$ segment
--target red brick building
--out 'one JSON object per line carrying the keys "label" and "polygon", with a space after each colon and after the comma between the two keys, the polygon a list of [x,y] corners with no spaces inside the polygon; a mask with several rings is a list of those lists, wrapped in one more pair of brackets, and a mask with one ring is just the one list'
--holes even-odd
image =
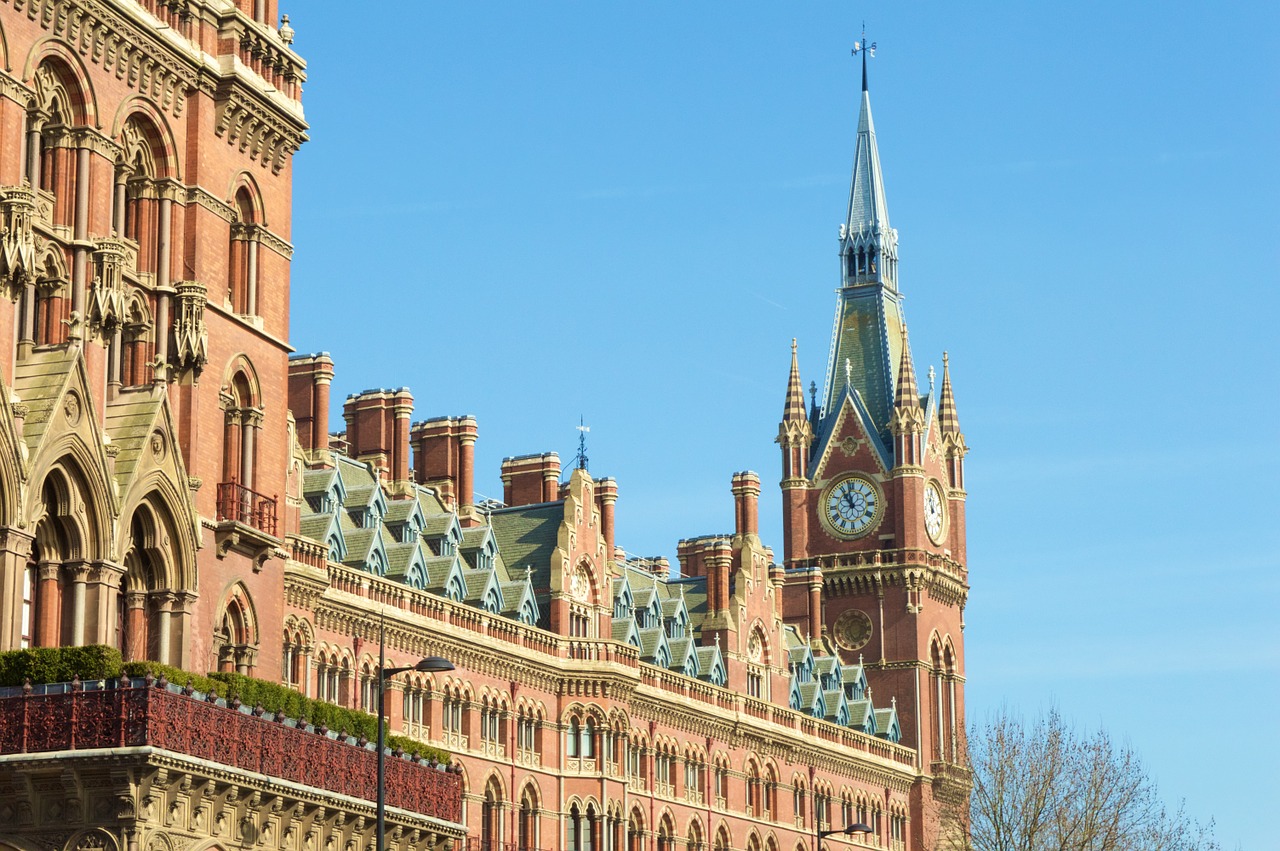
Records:
{"label": "red brick building", "polygon": [[[291,155],[307,137],[299,98],[305,71],[271,0],[11,0],[0,9],[0,379],[11,403],[0,408],[0,647],[114,644],[128,657],[276,679],[310,696],[365,710],[375,706],[379,624],[386,623],[389,665],[445,655],[454,673],[398,677],[389,696],[391,729],[449,749],[464,772],[464,821],[479,844],[592,851],[813,850],[818,831],[860,821],[873,827],[869,847],[935,848],[939,801],[964,795],[962,612],[966,598],[964,448],[947,368],[939,391],[917,385],[897,283],[897,240],[889,220],[865,84],[847,221],[841,231],[842,280],[823,400],[806,402],[794,343],[780,434],[785,536],[781,558],[758,536],[758,475],[732,475],[733,530],[678,543],[679,564],[628,558],[613,536],[619,483],[562,465],[554,453],[505,459],[503,501],[476,502],[473,417],[415,419],[409,390],[369,390],[346,398],[343,430],[329,423],[334,365],[328,355],[289,355]],[[369,826],[345,818],[325,836],[361,844]],[[304,834],[279,830],[273,845],[309,851]],[[363,810],[337,801],[328,812]]]}

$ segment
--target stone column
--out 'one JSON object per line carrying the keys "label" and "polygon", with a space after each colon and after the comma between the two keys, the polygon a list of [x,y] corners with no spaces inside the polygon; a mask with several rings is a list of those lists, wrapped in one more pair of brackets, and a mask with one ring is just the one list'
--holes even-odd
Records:
{"label": "stone column", "polygon": [[[22,625],[24,590],[29,561],[32,538],[29,534],[12,528],[0,531],[0,600],[6,601],[0,608],[0,651],[20,649],[23,633]],[[33,621],[38,614],[33,610],[28,610],[27,615]],[[37,588],[33,586],[31,590],[33,597]]]}
{"label": "stone column", "polygon": [[256,227],[250,227],[247,244],[246,301],[246,314],[253,316],[258,315],[258,257],[259,235]]}
{"label": "stone column", "polygon": [[40,186],[41,146],[41,131],[43,124],[47,117],[41,112],[28,113],[28,126],[26,148],[27,161],[26,168],[27,177],[32,188],[38,190]]}
{"label": "stone column", "polygon": [[94,586],[95,619],[92,643],[119,646],[117,628],[123,625],[118,624],[118,610],[117,603],[123,568],[106,561],[101,561],[94,564],[91,575]]}
{"label": "stone column", "polygon": [[87,242],[90,183],[90,148],[86,145],[84,140],[80,140],[80,147],[76,148],[76,170],[74,216],[74,238],[76,243],[74,247],[72,300],[72,310],[79,313],[82,323],[85,319],[86,290],[88,279],[88,259],[90,246]]}
{"label": "stone column", "polygon": [[156,282],[157,314],[154,332],[155,336],[156,355],[162,362],[167,364],[169,355],[168,348],[170,326],[171,296],[171,255],[172,205],[176,191],[174,182],[166,181],[160,187]]}
{"label": "stone column", "polygon": [[68,578],[72,584],[71,646],[83,646],[85,642],[87,612],[86,608],[87,590],[87,582],[89,575],[89,564],[82,562],[67,562],[66,567]]}
{"label": "stone column", "polygon": [[156,660],[162,664],[170,664],[170,648],[172,631],[171,622],[176,595],[169,592],[155,592],[152,596],[156,603],[156,625],[158,634]]}
{"label": "stone column", "polygon": [[61,590],[60,575],[61,567],[59,563],[50,561],[42,561],[38,568],[37,615],[36,645],[42,647],[55,647],[61,644],[60,635]]}
{"label": "stone column", "polygon": [[116,237],[125,238],[125,233],[127,221],[127,185],[131,170],[125,166],[120,166],[115,169],[113,218],[113,230]]}
{"label": "stone column", "polygon": [[145,591],[131,589],[125,594],[124,655],[125,661],[135,661],[145,659],[147,654],[148,631],[147,626],[147,595]]}

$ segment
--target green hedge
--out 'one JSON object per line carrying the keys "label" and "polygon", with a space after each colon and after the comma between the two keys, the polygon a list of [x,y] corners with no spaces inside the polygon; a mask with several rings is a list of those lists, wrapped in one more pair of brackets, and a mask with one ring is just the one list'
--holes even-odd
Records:
{"label": "green hedge", "polygon": [[[312,724],[372,741],[376,739],[377,721],[374,715],[307,698],[295,690],[278,684],[234,673],[214,672],[204,676],[152,661],[123,662],[117,649],[100,645],[82,647],[40,648],[0,653],[0,686],[18,686],[28,679],[34,684],[68,682],[78,677],[82,681],[107,679],[125,675],[137,677],[150,673],[180,687],[188,686],[205,693],[216,692],[219,697],[238,700],[251,707],[261,704],[267,712],[282,712],[289,718],[304,718]],[[388,735],[387,745],[410,754],[447,763],[451,759],[447,752],[402,736]]]}
{"label": "green hedge", "polygon": [[22,686],[27,679],[36,684],[68,682],[78,678],[82,681],[96,681],[119,676],[122,661],[120,652],[115,648],[99,645],[58,648],[36,648],[0,653],[0,686]]}

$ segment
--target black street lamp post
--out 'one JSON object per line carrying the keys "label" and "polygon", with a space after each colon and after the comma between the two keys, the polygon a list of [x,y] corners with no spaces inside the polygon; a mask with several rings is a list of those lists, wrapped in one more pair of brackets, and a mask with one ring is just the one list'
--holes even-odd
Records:
{"label": "black street lamp post", "polygon": [[378,676],[377,761],[376,790],[376,851],[384,851],[385,827],[385,690],[388,678],[407,671],[436,672],[453,670],[454,666],[449,660],[439,657],[425,657],[413,666],[385,668],[385,612],[380,623],[380,638]]}

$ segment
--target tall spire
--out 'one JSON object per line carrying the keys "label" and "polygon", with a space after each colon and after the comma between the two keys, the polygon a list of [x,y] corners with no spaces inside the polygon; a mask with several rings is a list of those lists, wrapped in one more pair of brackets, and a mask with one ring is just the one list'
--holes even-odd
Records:
{"label": "tall spire", "polygon": [[943,434],[958,434],[960,430],[949,371],[949,359],[948,352],[943,352],[943,378],[939,404],[939,421],[940,429]]}
{"label": "tall spire", "polygon": [[783,422],[788,423],[805,420],[806,416],[803,386],[801,382],[798,364],[797,343],[794,337],[791,345],[792,355],[788,385],[784,410]]}
{"label": "tall spire", "polygon": [[[902,305],[897,283],[897,234],[890,223],[865,70],[868,57],[874,56],[875,45],[866,41],[864,37],[852,51],[863,60],[864,76],[847,215],[839,230],[841,280],[821,412],[824,418],[839,408],[848,388],[856,391],[881,439],[888,440],[897,375],[902,353]],[[848,361],[853,368],[848,378],[841,367]]]}
{"label": "tall spire", "polygon": [[848,212],[840,235],[844,286],[881,283],[896,288],[896,270],[897,256],[896,235],[890,226],[867,81],[867,58],[874,55],[876,45],[866,43],[864,30],[863,40],[856,43],[853,53],[862,57],[862,90]]}

